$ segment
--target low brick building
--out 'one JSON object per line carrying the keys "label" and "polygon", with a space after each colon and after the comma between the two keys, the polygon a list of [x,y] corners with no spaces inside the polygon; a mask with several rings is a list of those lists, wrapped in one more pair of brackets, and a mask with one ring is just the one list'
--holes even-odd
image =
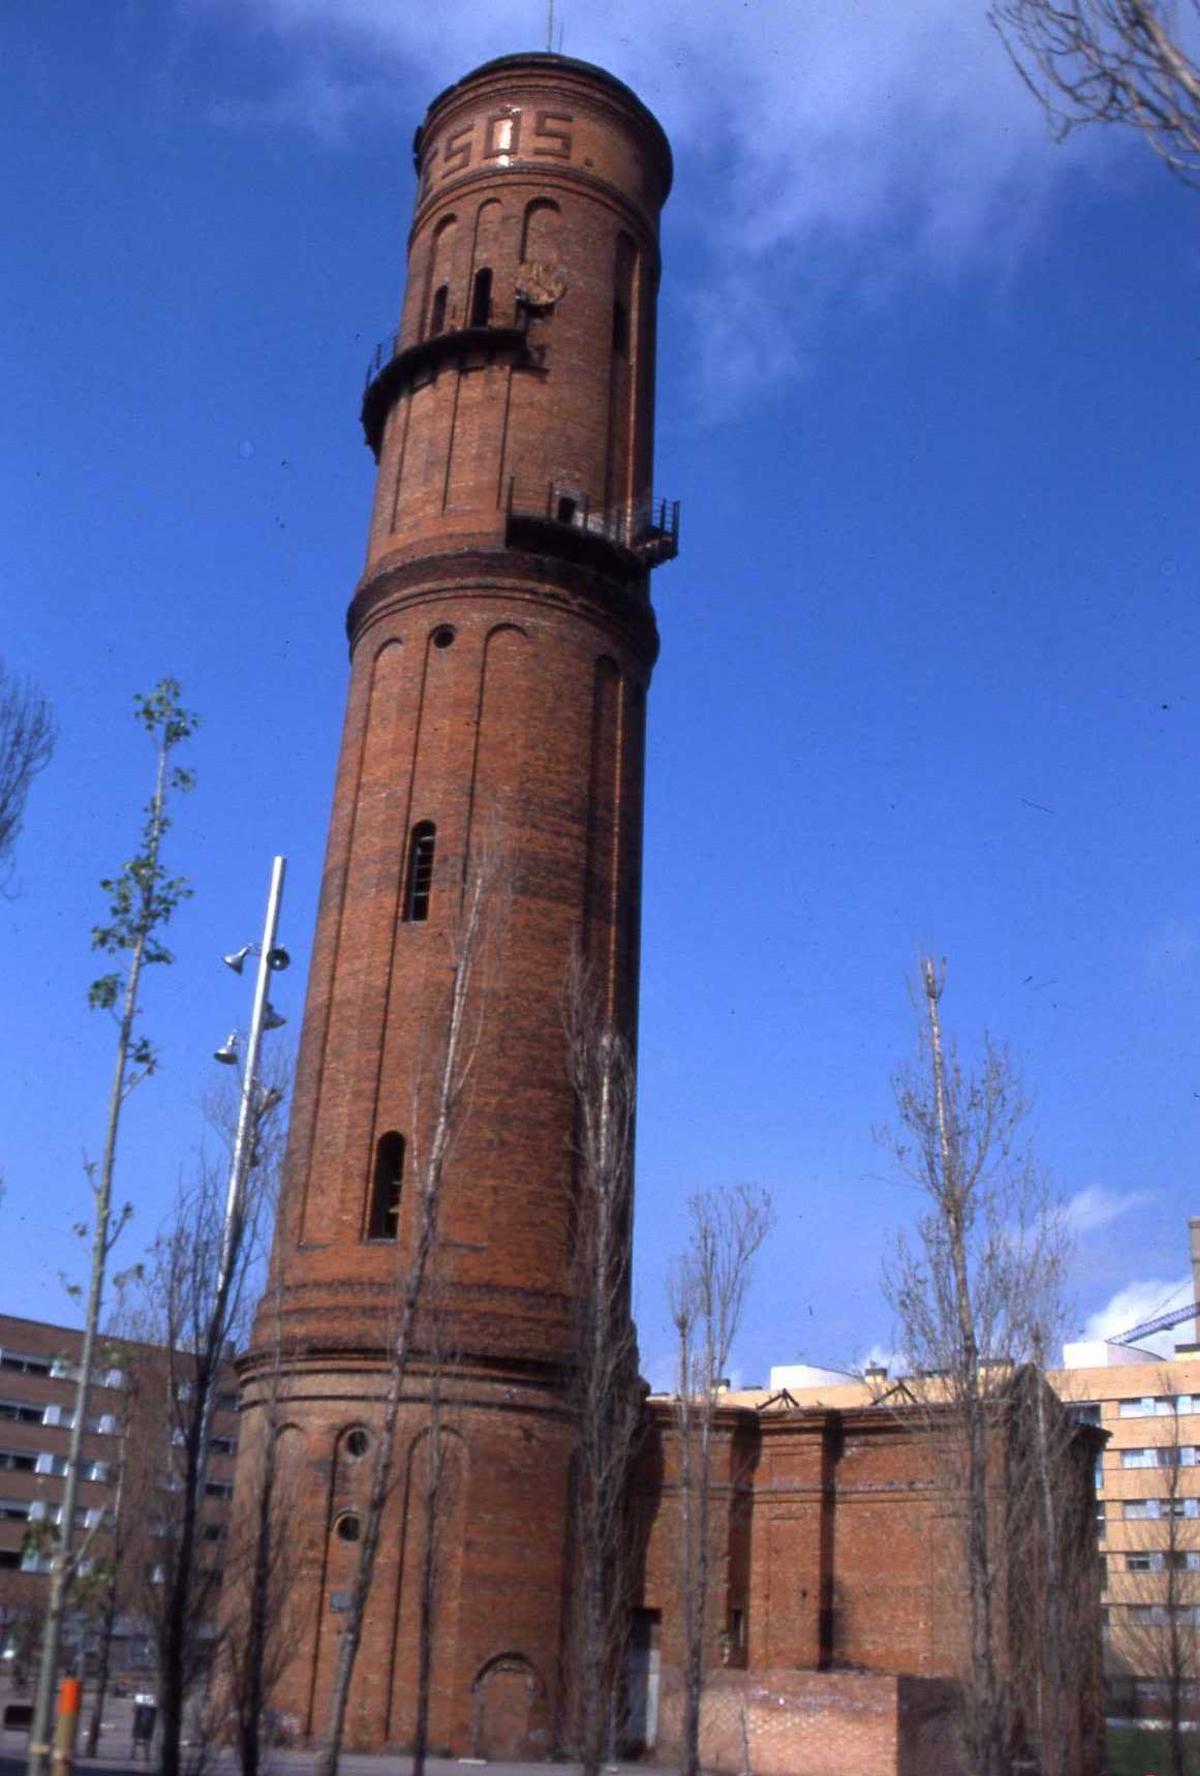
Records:
{"label": "low brick building", "polygon": [[[954,1723],[958,1679],[965,1667],[967,1610],[962,1554],[961,1491],[951,1476],[937,1411],[892,1399],[837,1407],[797,1406],[788,1393],[731,1396],[716,1417],[707,1661],[711,1671],[702,1709],[701,1760],[711,1769],[741,1771],[746,1750],[757,1776],[845,1776],[870,1769],[872,1776],[947,1776],[961,1768]],[[673,1401],[651,1400],[652,1427],[640,1470],[641,1590],[633,1620],[631,1667],[632,1736],[669,1755],[677,1745],[681,1718],[682,1611],[680,1597],[678,1438]],[[1085,1657],[1073,1677],[1073,1776],[1101,1769],[1099,1567],[1091,1540],[1092,1470],[1103,1437],[1080,1425],[1067,1431],[1071,1453],[1064,1483],[1064,1521],[1073,1525],[1074,1633]],[[1036,1661],[1042,1626],[1033,1606],[1039,1588],[1007,1582],[1019,1563],[1023,1575],[1043,1557],[1032,1519],[1014,1523],[1004,1504],[1018,1494],[1024,1453],[1014,1432],[1017,1415],[998,1401],[993,1443],[994,1522],[1003,1526],[1002,1583],[996,1604],[997,1662],[1014,1693],[1020,1734],[1022,1686],[1035,1695],[1042,1676]],[[1027,1374],[1014,1380],[1015,1389],[1035,1385]]]}

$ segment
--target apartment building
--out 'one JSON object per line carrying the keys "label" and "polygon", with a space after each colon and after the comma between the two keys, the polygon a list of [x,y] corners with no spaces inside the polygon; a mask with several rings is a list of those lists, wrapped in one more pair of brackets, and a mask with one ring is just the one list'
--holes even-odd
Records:
{"label": "apartment building", "polygon": [[1064,1367],[1050,1379],[1077,1414],[1109,1433],[1097,1473],[1097,1528],[1102,1558],[1106,1661],[1111,1704],[1126,1713],[1150,1711],[1161,1698],[1172,1623],[1200,1648],[1200,1520],[1200,1346],[1177,1343],[1170,1358],[1114,1343],[1087,1341],[1064,1346]]}
{"label": "apartment building", "polygon": [[[180,1438],[171,1407],[171,1390],[187,1402],[187,1359],[170,1364],[161,1346],[103,1337],[99,1342],[88,1393],[76,1509],[76,1543],[81,1581],[111,1562],[120,1526],[121,1561],[118,1665],[144,1663],[155,1588],[164,1581],[163,1542],[170,1533],[180,1489]],[[9,1665],[15,1663],[44,1609],[54,1534],[60,1527],[82,1341],[80,1330],[0,1314],[0,1650]],[[221,1378],[211,1420],[201,1534],[203,1563],[220,1572],[226,1541],[236,1447],[237,1380],[228,1364]]]}

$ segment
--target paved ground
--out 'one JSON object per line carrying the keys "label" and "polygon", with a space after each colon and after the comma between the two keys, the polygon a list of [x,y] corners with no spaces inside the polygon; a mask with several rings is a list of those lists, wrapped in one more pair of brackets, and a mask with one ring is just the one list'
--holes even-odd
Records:
{"label": "paved ground", "polygon": [[[489,1776],[547,1776],[548,1771],[558,1776],[570,1776],[579,1767],[566,1764],[477,1763],[472,1760],[430,1759],[425,1764],[430,1776],[468,1776],[472,1768],[485,1768]],[[408,1776],[411,1760],[402,1756],[371,1756],[348,1754],[341,1759],[342,1776]],[[143,1776],[156,1770],[156,1763],[129,1762],[127,1745],[102,1758],[77,1760],[76,1769],[105,1776]],[[265,1776],[301,1776],[312,1769],[313,1753],[302,1752],[275,1752],[266,1760]],[[24,1747],[15,1734],[0,1735],[0,1776],[21,1776],[25,1768]],[[230,1754],[222,1754],[213,1767],[224,1776],[231,1776],[237,1769],[236,1759]],[[647,1776],[647,1765],[609,1766],[623,1776]]]}
{"label": "paved ground", "polygon": [[[400,1756],[362,1756],[347,1754],[341,1761],[342,1776],[409,1776],[410,1759]],[[155,1771],[156,1763],[129,1762],[127,1743],[107,1756],[77,1761],[76,1769],[105,1776],[142,1776]],[[578,1766],[561,1764],[490,1763],[485,1766],[488,1776],[547,1776],[547,1771],[569,1776]],[[275,1752],[266,1761],[266,1776],[301,1776],[312,1769],[313,1753]],[[23,1743],[16,1734],[0,1734],[0,1776],[22,1776],[25,1767]],[[482,1767],[469,1760],[427,1759],[428,1776],[468,1776],[471,1769]],[[223,1776],[231,1776],[237,1769],[236,1758],[224,1753],[213,1767]],[[640,1771],[645,1776],[646,1766],[631,1765],[618,1767],[628,1776]]]}
{"label": "paved ground", "polygon": [[[94,1759],[78,1758],[75,1768],[101,1776],[144,1776],[157,1770],[157,1761],[130,1760],[129,1707],[106,1709],[106,1732],[102,1740],[103,1754]],[[489,1776],[572,1776],[578,1766],[563,1764],[492,1763],[482,1766],[472,1760],[430,1759],[426,1766],[430,1776],[470,1776],[473,1770],[485,1768]],[[409,1776],[411,1765],[408,1757],[346,1754],[341,1761],[342,1776]],[[278,1750],[271,1752],[264,1762],[264,1776],[308,1776],[315,1758],[312,1752]],[[22,1776],[25,1767],[26,1733],[0,1730],[0,1776]],[[234,1755],[222,1752],[211,1768],[221,1776],[234,1776],[238,1766]],[[648,1765],[611,1766],[623,1776],[649,1776]]]}
{"label": "paved ground", "polygon": [[[78,1758],[75,1768],[101,1776],[145,1776],[156,1771],[158,1761],[130,1760],[132,1698],[111,1698],[105,1706],[101,1755],[94,1759]],[[485,1767],[489,1776],[569,1776],[578,1769],[575,1765],[495,1763],[482,1766],[470,1760],[427,1759],[428,1776],[471,1776],[472,1771]],[[373,1756],[346,1754],[341,1761],[342,1776],[409,1776],[410,1760],[402,1756]],[[271,1752],[264,1762],[264,1776],[308,1776],[313,1764],[314,1753],[282,1750]],[[21,1776],[25,1766],[26,1732],[0,1729],[0,1776]],[[224,1753],[213,1766],[220,1776],[234,1776],[238,1765],[232,1754]],[[3,1702],[28,1699],[25,1693],[15,1693],[5,1684],[0,1684],[0,1717]],[[647,1765],[612,1766],[629,1775],[649,1776]],[[85,1696],[83,1722],[89,1719],[89,1699]]]}

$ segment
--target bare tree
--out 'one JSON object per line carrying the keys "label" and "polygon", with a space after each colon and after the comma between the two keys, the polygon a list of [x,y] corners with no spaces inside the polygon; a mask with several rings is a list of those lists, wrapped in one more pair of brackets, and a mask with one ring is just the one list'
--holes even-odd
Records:
{"label": "bare tree", "polygon": [[74,1568],[74,1526],[81,1449],[109,1255],[130,1213],[128,1204],[114,1216],[112,1198],[120,1121],[129,1095],[158,1065],[152,1042],[137,1027],[143,969],[173,961],[161,933],[191,889],[185,880],[167,875],[161,851],[170,825],[170,795],[191,789],[193,774],[173,764],[173,753],[193,734],[197,719],[182,707],[178,682],[164,678],[149,695],[135,697],[136,717],[154,743],[156,759],[153,795],[147,807],[139,851],[116,875],[100,884],[110,899],[109,924],[93,928],[92,948],[128,958],[124,974],[112,972],[94,981],[88,993],[91,1007],[110,1011],[117,1026],[117,1049],[100,1165],[87,1168],[94,1198],[91,1269],[63,1505],[62,1536],[52,1558],[45,1627],[28,1755],[29,1776],[43,1776],[49,1755],[49,1730],[63,1634],[64,1611]]}
{"label": "bare tree", "polygon": [[679,1451],[680,1569],[684,1640],[682,1750],[682,1776],[698,1776],[701,1703],[706,1673],[706,1623],[711,1562],[711,1510],[713,1435],[719,1395],[742,1316],[755,1256],[770,1230],[774,1213],[768,1191],[742,1183],[730,1190],[698,1192],[689,1200],[690,1240],[670,1282],[669,1303],[677,1341],[676,1427]]}
{"label": "bare tree", "polygon": [[[211,1630],[219,1581],[213,1566],[200,1559],[209,1432],[215,1395],[231,1350],[244,1341],[251,1302],[247,1282],[261,1251],[261,1240],[274,1200],[279,1157],[276,1112],[284,1094],[279,1084],[261,1084],[250,1138],[254,1159],[240,1194],[228,1198],[225,1166],[202,1150],[192,1177],[180,1191],[172,1224],[154,1248],[148,1275],[150,1300],[158,1304],[166,1363],[165,1422],[170,1426],[171,1448],[164,1453],[174,1484],[167,1501],[173,1506],[170,1532],[163,1540],[161,1602],[156,1621],[162,1730],[161,1763],[162,1776],[179,1776],[187,1698],[210,1665],[213,1652]],[[218,1104],[210,1112],[226,1140],[230,1140],[231,1107]]]}
{"label": "bare tree", "polygon": [[374,1452],[357,1565],[340,1636],[331,1689],[328,1737],[315,1762],[316,1776],[337,1776],[352,1681],[373,1581],[384,1514],[393,1489],[396,1431],[430,1264],[438,1239],[441,1194],[445,1172],[460,1120],[478,1038],[482,992],[478,977],[484,961],[488,927],[497,912],[498,854],[494,847],[484,847],[468,865],[457,929],[452,940],[450,976],[440,1058],[434,1075],[427,1148],[418,1148],[415,1135],[424,1123],[419,1104],[414,1111],[413,1175],[416,1186],[416,1230],[407,1269],[398,1279],[398,1312],[390,1349],[387,1384]]}
{"label": "bare tree", "polygon": [[1012,1702],[998,1658],[998,1604],[1004,1557],[1004,1516],[993,1487],[997,1445],[1006,1436],[1014,1365],[1030,1354],[1036,1328],[1048,1325],[1061,1280],[1064,1255],[1061,1224],[1021,1135],[1026,1109],[1018,1075],[1004,1050],[985,1039],[982,1063],[974,1073],[961,1066],[954,1045],[943,1042],[940,1014],[945,972],[926,957],[919,968],[923,1015],[918,1056],[894,1080],[899,1127],[883,1136],[900,1165],[929,1201],[912,1244],[902,1235],[884,1278],[885,1291],[897,1315],[901,1341],[914,1373],[908,1384],[909,1395],[935,1407],[951,1486],[960,1501],[968,1614],[962,1729],[970,1776],[1007,1776]]}
{"label": "bare tree", "polygon": [[636,1334],[631,1311],[632,1157],[635,1080],[629,1047],[608,1016],[579,955],[569,971],[565,1003],[568,1066],[575,1096],[577,1136],[572,1246],[575,1271],[575,1400],[577,1419],[577,1454],[573,1499],[577,1556],[575,1622],[571,1643],[578,1749],[584,1776],[597,1776],[615,1728],[621,1652],[628,1607],[629,1489],[631,1465],[642,1414]]}
{"label": "bare tree", "polygon": [[421,1534],[418,1585],[417,1677],[411,1759],[411,1776],[424,1776],[428,1754],[434,1651],[438,1600],[441,1588],[444,1519],[451,1504],[453,1432],[445,1383],[455,1357],[449,1348],[442,1243],[438,1235],[430,1252],[422,1317],[426,1330],[423,1364],[428,1380],[428,1426],[411,1479],[416,1486]]}
{"label": "bare tree", "polygon": [[988,13],[1021,77],[1042,106],[1060,138],[1082,123],[1118,123],[1138,131],[1166,164],[1188,184],[1200,186],[1200,0],[995,0]]}
{"label": "bare tree", "polygon": [[1004,1577],[1010,1737],[1019,1753],[1047,1774],[1092,1767],[1094,1749],[1084,1739],[1096,1721],[1095,1703],[1102,1689],[1100,1646],[1100,1573],[1095,1531],[1094,1468],[1102,1441],[1100,1431],[1085,1427],[1049,1385],[1039,1361],[1015,1368],[1001,1395],[992,1402],[993,1435],[1003,1436],[1002,1534],[1006,1565]]}
{"label": "bare tree", "polygon": [[243,1776],[257,1776],[262,1767],[269,1706],[291,1650],[291,1616],[296,1570],[288,1526],[295,1500],[297,1470],[282,1459],[287,1428],[283,1412],[282,1291],[277,1285],[271,1303],[274,1339],[272,1363],[265,1379],[262,1439],[254,1463],[243,1460],[238,1476],[238,1513],[234,1520],[237,1537],[225,1557],[226,1583],[234,1592],[234,1607],[225,1613],[242,1625],[239,1633],[226,1635],[220,1648],[225,1686],[234,1715],[237,1749]]}
{"label": "bare tree", "polygon": [[31,783],[51,760],[57,733],[49,704],[33,684],[9,672],[0,659],[0,884],[7,878]]}

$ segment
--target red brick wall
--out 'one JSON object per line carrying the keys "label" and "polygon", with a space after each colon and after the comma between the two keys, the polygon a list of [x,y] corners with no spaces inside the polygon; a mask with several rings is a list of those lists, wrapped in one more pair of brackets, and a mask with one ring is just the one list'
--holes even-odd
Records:
{"label": "red brick wall", "polygon": [[[338,1512],[362,1507],[367,1463],[344,1459],[349,1429],[378,1433],[398,1297],[416,1228],[411,1168],[401,1198],[398,1241],[367,1238],[374,1158],[383,1133],[403,1134],[409,1156],[426,1150],[464,876],[485,849],[501,859],[473,1003],[470,1089],[444,1181],[438,1322],[456,1447],[456,1481],[442,1518],[432,1738],[442,1748],[543,1755],[554,1748],[568,1521],[573,1105],[565,1067],[562,994],[570,956],[581,942],[610,1009],[632,1044],[636,1036],[645,702],[658,644],[645,568],[588,523],[512,531],[507,489],[559,487],[601,518],[650,492],[658,210],[670,182],[669,151],[654,120],[619,83],[582,65],[535,55],[488,66],[437,99],[418,138],[422,175],[399,348],[420,351],[384,368],[365,419],[380,461],[365,573],[350,608],[351,680],[306,1006],[270,1290],[246,1369],[246,1447],[263,1434],[263,1389],[278,1388],[300,1477],[287,1528],[301,1572],[292,1657],[274,1704],[319,1735],[356,1547],[338,1539]],[[413,1503],[427,1416],[430,1321],[422,1316],[394,1455],[398,1475],[356,1677],[349,1732],[358,1747],[403,1744],[412,1730],[421,1514]],[[403,896],[412,829],[437,824],[429,918],[406,921]],[[563,276],[562,298],[542,311],[517,309],[517,265],[532,256]],[[493,271],[488,331],[464,330],[476,270]],[[429,348],[431,291],[447,284],[445,330]],[[617,292],[629,303],[627,345],[613,343]],[[274,1381],[277,1321],[284,1355]]]}
{"label": "red brick wall", "polygon": [[[707,1770],[738,1773],[749,1767],[758,1776],[914,1776],[961,1776],[963,1765],[953,1728],[953,1686],[933,1680],[861,1673],[823,1673],[783,1668],[748,1672],[723,1671],[713,1675],[704,1695],[701,1714],[701,1762]],[[667,1672],[660,1693],[660,1754],[669,1758],[678,1748],[682,1697],[677,1673]]]}

